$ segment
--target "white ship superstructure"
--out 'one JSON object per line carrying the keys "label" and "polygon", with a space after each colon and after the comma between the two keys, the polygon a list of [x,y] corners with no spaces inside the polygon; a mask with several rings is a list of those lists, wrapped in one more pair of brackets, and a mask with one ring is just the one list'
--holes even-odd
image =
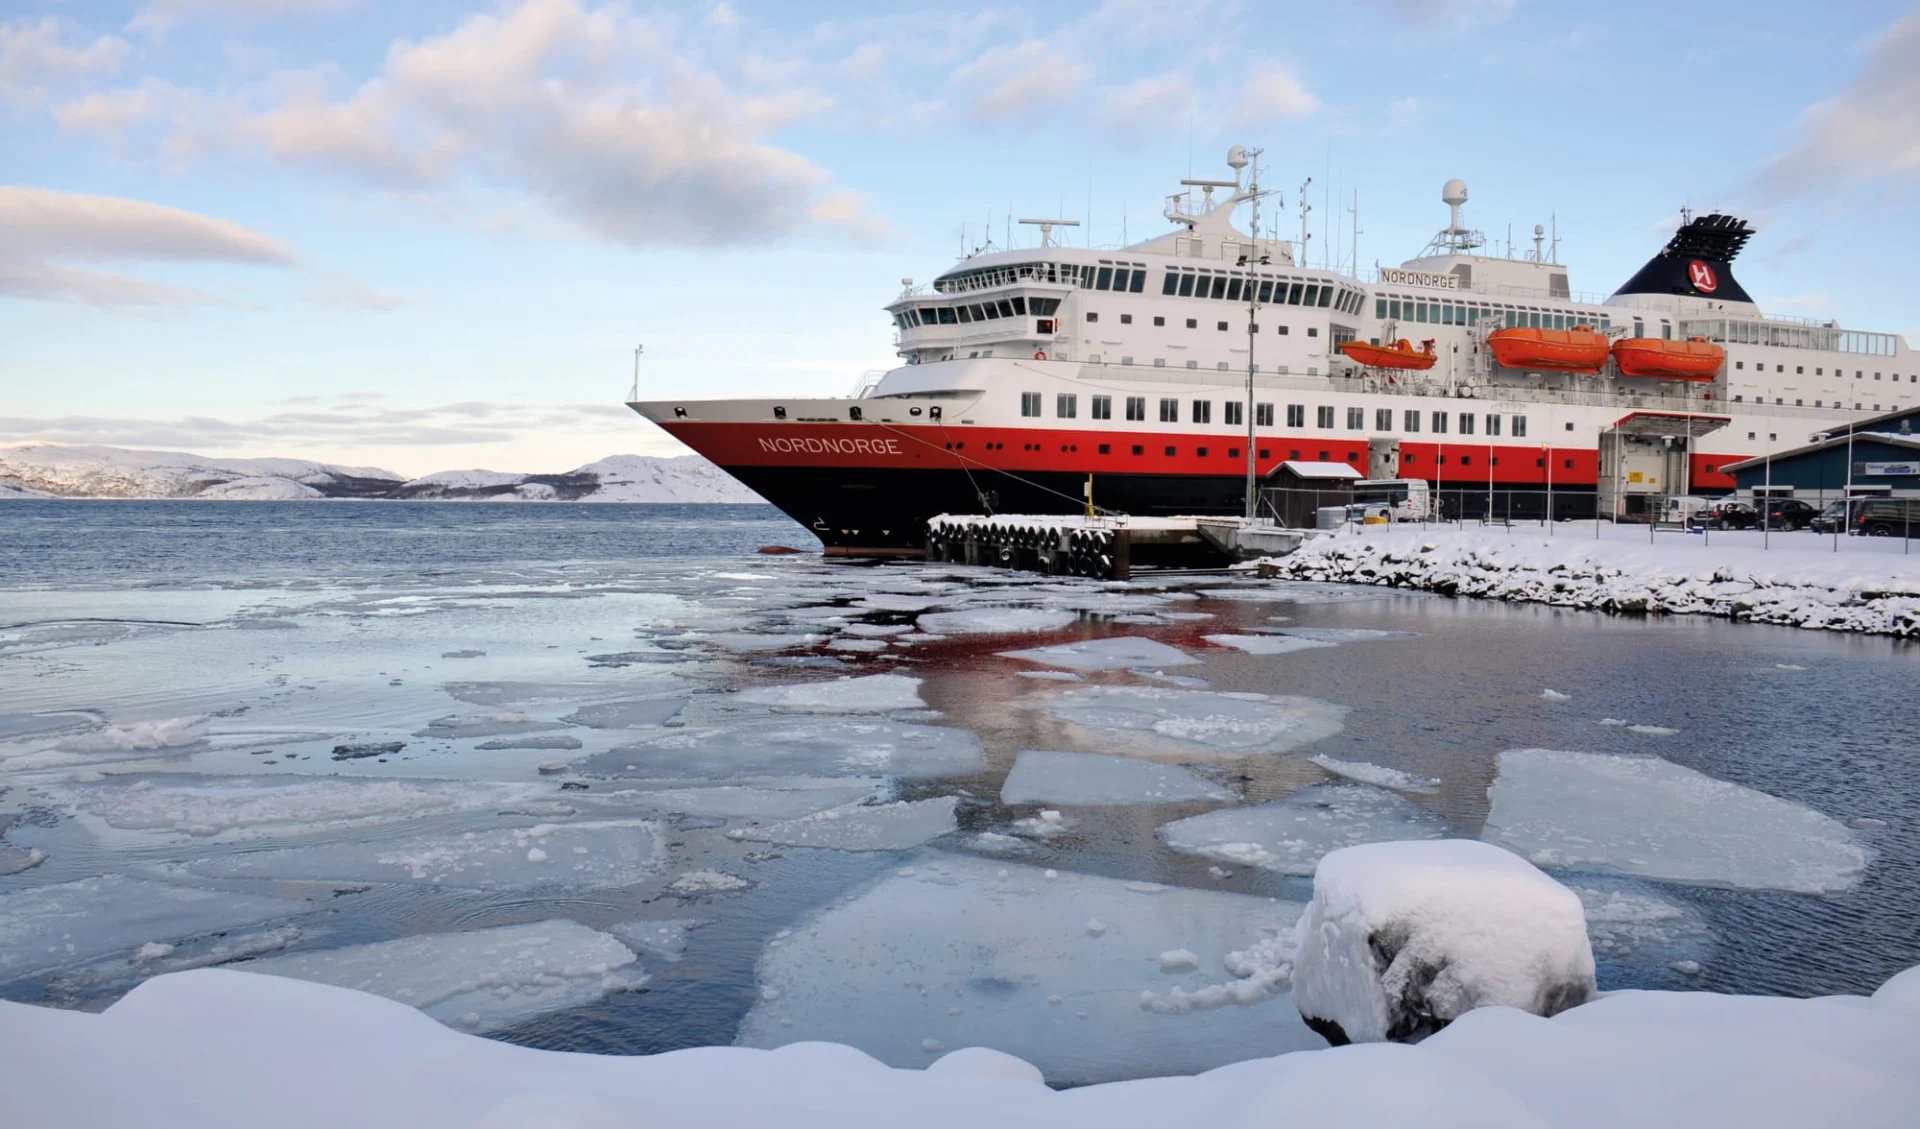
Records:
{"label": "white ship superstructure", "polygon": [[[1461,218],[1467,188],[1454,180],[1443,189],[1451,220],[1420,256],[1367,278],[1298,264],[1291,243],[1246,234],[1231,221],[1258,193],[1236,148],[1233,181],[1201,182],[1198,206],[1170,198],[1170,233],[1114,251],[1057,246],[1043,220],[1037,247],[978,253],[888,304],[903,362],[849,399],[640,400],[631,405],[816,531],[832,552],[914,552],[928,517],[941,512],[1071,512],[1082,506],[1089,476],[1096,506],[1133,514],[1241,512],[1251,417],[1255,471],[1262,478],[1285,460],[1348,462],[1370,477],[1423,478],[1447,488],[1484,483],[1490,504],[1538,514],[1547,484],[1570,512],[1633,515],[1654,495],[1730,490],[1724,466],[1847,421],[1920,402],[1920,363],[1900,336],[1762,314],[1730,269],[1751,231],[1730,216],[1688,217],[1668,245],[1612,296],[1583,295],[1541,239],[1524,255],[1493,255]],[[1566,342],[1595,359],[1566,363],[1551,352]]]}

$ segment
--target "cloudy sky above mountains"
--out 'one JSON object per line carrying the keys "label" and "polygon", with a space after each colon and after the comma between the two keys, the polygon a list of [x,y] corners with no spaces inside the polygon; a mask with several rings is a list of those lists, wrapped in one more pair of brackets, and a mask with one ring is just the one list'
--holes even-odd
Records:
{"label": "cloudy sky above mountains", "polygon": [[1516,0],[1362,0],[1352,5],[1120,0],[1098,5],[602,4],[588,0],[380,3],[369,0],[14,0],[0,24],[0,441],[35,438],[376,463],[407,471],[464,464],[550,471],[614,449],[671,454],[672,444],[622,407],[636,343],[646,342],[643,386],[715,395],[847,391],[861,372],[893,363],[884,304],[904,277],[930,278],[1009,216],[1062,212],[1091,221],[1080,234],[1098,246],[1157,234],[1162,199],[1183,175],[1217,176],[1228,144],[1262,145],[1296,236],[1299,182],[1313,176],[1310,259],[1350,267],[1355,189],[1360,268],[1409,258],[1444,221],[1438,186],[1454,175],[1470,184],[1469,219],[1498,240],[1556,218],[1576,289],[1607,293],[1661,243],[1683,205],[1736,208],[1762,228],[1739,269],[1768,308],[1882,330],[1919,330],[1910,247],[1920,245],[1920,16],[1901,4],[1698,3],[1573,6]]}

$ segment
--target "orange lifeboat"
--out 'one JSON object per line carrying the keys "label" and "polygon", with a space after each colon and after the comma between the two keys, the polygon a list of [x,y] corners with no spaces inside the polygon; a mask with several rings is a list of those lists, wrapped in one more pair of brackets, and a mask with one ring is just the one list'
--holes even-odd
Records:
{"label": "orange lifeboat", "polygon": [[1401,339],[1391,345],[1378,345],[1357,341],[1344,342],[1339,347],[1345,355],[1363,366],[1387,369],[1425,370],[1433,367],[1437,360],[1433,339],[1424,340],[1420,349],[1416,351],[1406,339]]}
{"label": "orange lifeboat", "polygon": [[1497,362],[1505,368],[1585,373],[1596,373],[1602,368],[1609,354],[1609,341],[1591,326],[1577,325],[1566,330],[1515,327],[1498,329],[1489,334],[1487,342]]}
{"label": "orange lifeboat", "polygon": [[1712,381],[1724,365],[1725,351],[1702,337],[1693,337],[1685,341],[1650,338],[1629,338],[1618,341],[1612,347],[1612,355],[1621,374],[1625,376],[1704,381]]}

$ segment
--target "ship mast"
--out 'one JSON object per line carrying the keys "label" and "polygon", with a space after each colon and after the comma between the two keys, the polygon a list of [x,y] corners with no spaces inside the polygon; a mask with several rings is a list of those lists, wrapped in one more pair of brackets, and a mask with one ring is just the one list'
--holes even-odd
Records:
{"label": "ship mast", "polygon": [[1258,285],[1252,266],[1269,264],[1270,256],[1261,248],[1260,237],[1259,201],[1264,194],[1259,187],[1258,159],[1264,149],[1249,149],[1236,146],[1229,153],[1228,162],[1238,178],[1241,168],[1249,168],[1246,186],[1241,194],[1251,202],[1250,243],[1238,258],[1238,265],[1249,269],[1242,284],[1248,304],[1248,362],[1244,421],[1247,427],[1244,518],[1251,523],[1257,516],[1257,480],[1254,377],[1256,372],[1255,349],[1257,334]]}

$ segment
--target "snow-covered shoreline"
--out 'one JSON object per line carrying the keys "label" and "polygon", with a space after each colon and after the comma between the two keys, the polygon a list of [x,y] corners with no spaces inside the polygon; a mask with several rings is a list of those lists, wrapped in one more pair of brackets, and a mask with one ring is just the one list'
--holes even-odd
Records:
{"label": "snow-covered shoreline", "polygon": [[441,471],[411,479],[381,468],[336,465],[297,459],[220,459],[188,453],[42,443],[0,445],[0,499],[152,499],[248,501],[295,501],[337,499],[469,501],[562,501],[677,504],[723,503],[752,504],[763,501],[708,460],[696,455],[665,457],[617,455],[556,474],[529,474],[474,470]]}
{"label": "snow-covered shoreline", "polygon": [[1760,548],[1760,534],[1714,534],[1710,541],[1671,532],[1649,545],[1644,530],[1601,528],[1605,538],[1595,540],[1591,524],[1556,533],[1470,526],[1375,528],[1309,540],[1294,555],[1260,561],[1261,573],[1280,579],[1368,584],[1630,614],[1695,614],[1761,623],[1907,637],[1920,636],[1920,557],[1900,554],[1901,543],[1849,540],[1838,554],[1811,534],[1774,534],[1772,542],[1806,546]]}
{"label": "snow-covered shoreline", "polygon": [[7,1094],[7,1125],[23,1129],[181,1125],[241,1129],[269,1119],[278,1126],[776,1126],[786,1129],[889,1127],[1124,1129],[1199,1121],[1224,1128],[1286,1124],[1396,1129],[1409,1125],[1487,1129],[1671,1124],[1746,1129],[1832,1124],[1866,1127],[1907,1125],[1920,1098],[1920,969],[1902,973],[1873,995],[1800,999],[1637,991],[1613,993],[1546,1020],[1506,1006],[1476,1009],[1418,1045],[1377,1044],[1268,1056],[1250,1044],[1247,1061],[1199,1074],[1050,1090],[1034,1068],[1016,1057],[978,1048],[958,1048],[921,1069],[893,1069],[846,1045],[804,1041],[772,1051],[714,1046],[641,1057],[564,1053],[506,1044],[456,1031],[403,1004],[328,984],[205,968],[151,978],[99,1015],[0,1001],[0,1092]]}

